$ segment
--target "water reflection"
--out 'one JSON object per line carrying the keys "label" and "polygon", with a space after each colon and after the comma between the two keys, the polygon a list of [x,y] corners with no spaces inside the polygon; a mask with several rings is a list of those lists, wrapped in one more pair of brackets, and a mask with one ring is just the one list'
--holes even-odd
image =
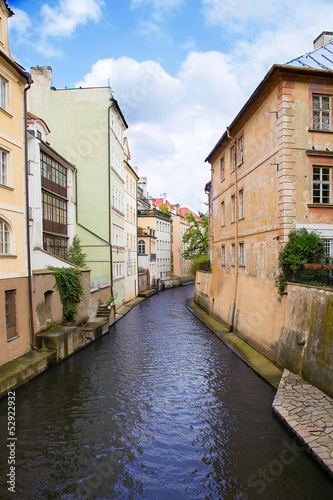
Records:
{"label": "water reflection", "polygon": [[[142,303],[112,328],[110,334],[17,391],[17,498],[30,499],[76,498],[153,500],[160,499],[234,499],[239,498],[283,500],[288,499],[316,500],[329,499],[332,491],[330,480],[292,438],[273,416],[270,408],[275,393],[184,308],[185,297],[193,294],[192,286],[165,291]],[[0,403],[0,436],[6,436],[6,400]],[[0,474],[3,479],[6,473],[6,451],[1,450]],[[1,498],[10,498],[3,481]]]}

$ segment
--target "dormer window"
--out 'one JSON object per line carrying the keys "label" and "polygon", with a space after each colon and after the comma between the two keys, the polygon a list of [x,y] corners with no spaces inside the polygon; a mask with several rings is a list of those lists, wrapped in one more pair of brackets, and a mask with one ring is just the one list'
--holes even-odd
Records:
{"label": "dormer window", "polygon": [[37,129],[36,134],[38,139],[42,140],[42,133],[38,130]]}

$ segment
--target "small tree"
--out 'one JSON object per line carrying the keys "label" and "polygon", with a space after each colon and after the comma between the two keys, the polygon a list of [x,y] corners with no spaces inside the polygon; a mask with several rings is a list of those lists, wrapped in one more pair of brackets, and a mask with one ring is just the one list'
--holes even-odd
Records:
{"label": "small tree", "polygon": [[76,234],[73,239],[72,245],[69,247],[68,252],[67,261],[75,265],[83,268],[87,267],[85,262],[86,254],[83,253],[81,246],[81,241],[80,239]]}
{"label": "small tree", "polygon": [[279,254],[279,264],[280,270],[275,282],[279,290],[279,293],[283,293],[286,287],[286,283],[296,271],[306,263],[324,263],[325,258],[324,243],[320,236],[315,231],[309,232],[304,228],[302,228],[290,232],[289,236],[289,240]]}
{"label": "small tree", "polygon": [[166,204],[162,204],[159,208],[159,210],[163,213],[168,214],[166,215],[171,215],[171,213],[169,208]]}
{"label": "small tree", "polygon": [[201,256],[208,255],[209,249],[209,219],[208,214],[206,214],[199,212],[200,219],[198,220],[193,213],[189,212],[185,215],[187,221],[190,223],[190,226],[185,232],[182,239],[183,243],[188,245],[182,254],[183,257],[188,260],[193,260]]}

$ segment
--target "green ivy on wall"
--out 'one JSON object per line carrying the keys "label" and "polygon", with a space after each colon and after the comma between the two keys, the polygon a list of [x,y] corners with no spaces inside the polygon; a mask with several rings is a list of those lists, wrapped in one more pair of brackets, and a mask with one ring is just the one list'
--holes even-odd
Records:
{"label": "green ivy on wall", "polygon": [[81,279],[82,272],[78,269],[72,268],[56,268],[50,266],[49,268],[53,273],[59,293],[63,308],[63,316],[66,321],[71,321],[77,314],[78,310],[77,306],[84,294]]}

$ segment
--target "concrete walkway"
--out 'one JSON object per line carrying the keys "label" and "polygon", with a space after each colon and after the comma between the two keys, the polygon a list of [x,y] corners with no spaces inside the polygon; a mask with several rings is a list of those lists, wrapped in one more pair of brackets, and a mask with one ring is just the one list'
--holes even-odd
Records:
{"label": "concrete walkway", "polygon": [[299,439],[314,457],[326,470],[333,479],[333,399],[298,376],[285,369],[276,395],[273,404],[273,410],[276,414],[290,429]]}

